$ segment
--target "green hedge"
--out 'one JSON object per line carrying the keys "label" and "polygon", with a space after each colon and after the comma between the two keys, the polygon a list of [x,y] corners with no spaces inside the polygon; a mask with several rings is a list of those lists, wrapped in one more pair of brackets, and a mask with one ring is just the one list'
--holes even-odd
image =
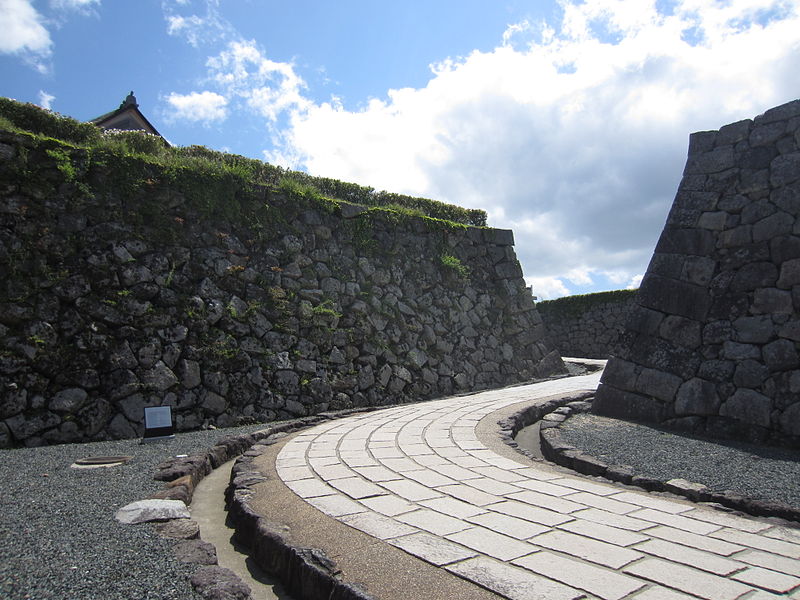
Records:
{"label": "green hedge", "polygon": [[465,208],[428,199],[392,193],[334,179],[312,176],[302,172],[288,170],[257,160],[237,155],[214,151],[202,146],[169,147],[162,143],[160,138],[141,132],[104,132],[92,123],[83,123],[33,105],[21,103],[7,98],[0,98],[0,128],[23,131],[64,141],[89,148],[149,157],[160,163],[173,164],[185,161],[196,164],[216,165],[219,170],[247,176],[251,184],[277,187],[285,177],[317,189],[321,195],[348,202],[374,207],[388,207],[397,206],[435,218],[473,226],[487,226],[487,214],[482,210]]}
{"label": "green hedge", "polygon": [[599,305],[611,303],[624,303],[632,300],[636,295],[638,290],[630,290],[626,289],[588,294],[569,296],[537,303],[537,308],[542,315],[547,315],[551,317],[576,317]]}

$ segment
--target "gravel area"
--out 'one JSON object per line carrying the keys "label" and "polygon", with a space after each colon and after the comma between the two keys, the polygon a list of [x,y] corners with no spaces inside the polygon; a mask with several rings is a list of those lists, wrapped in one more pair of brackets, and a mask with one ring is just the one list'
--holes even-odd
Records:
{"label": "gravel area", "polygon": [[702,484],[715,491],[730,490],[749,498],[782,502],[793,507],[800,507],[800,450],[764,447],[725,441],[708,440],[666,431],[640,424],[587,414],[580,414],[569,418],[559,429],[564,441],[608,464],[621,464],[633,467],[637,475],[663,480],[679,478]]}
{"label": "gravel area", "polygon": [[[174,560],[171,550],[173,542],[161,539],[149,524],[123,525],[116,522],[114,515],[117,509],[131,502],[146,498],[163,487],[163,483],[152,480],[157,465],[171,456],[196,453],[211,447],[221,438],[263,429],[265,424],[178,434],[175,439],[141,444],[138,439],[0,451],[0,598],[12,600],[77,599],[85,600],[176,599],[201,599],[193,591],[188,580],[195,568]],[[121,466],[93,469],[74,469],[69,466],[80,457],[132,454],[133,460]]]}

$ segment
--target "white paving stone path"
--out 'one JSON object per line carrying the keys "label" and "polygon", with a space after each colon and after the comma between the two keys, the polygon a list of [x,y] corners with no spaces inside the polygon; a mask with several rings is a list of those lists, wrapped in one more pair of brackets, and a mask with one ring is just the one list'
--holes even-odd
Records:
{"label": "white paving stone path", "polygon": [[659,600],[698,598],[706,600],[756,600],[779,597],[800,599],[800,530],[784,527],[768,521],[739,517],[684,502],[561,473],[535,463],[524,464],[502,457],[485,446],[476,435],[476,425],[487,415],[514,403],[597,387],[599,373],[391,408],[324,423],[294,437],[277,457],[277,473],[292,491],[322,512],[398,548],[513,600],[570,600],[580,598]]}

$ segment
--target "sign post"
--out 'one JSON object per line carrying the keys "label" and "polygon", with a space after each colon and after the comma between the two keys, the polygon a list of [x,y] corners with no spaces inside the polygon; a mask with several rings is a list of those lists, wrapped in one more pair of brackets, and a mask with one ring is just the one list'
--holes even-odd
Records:
{"label": "sign post", "polygon": [[145,430],[142,443],[159,440],[174,438],[174,429],[170,406],[158,406],[156,407],[145,407],[144,412]]}

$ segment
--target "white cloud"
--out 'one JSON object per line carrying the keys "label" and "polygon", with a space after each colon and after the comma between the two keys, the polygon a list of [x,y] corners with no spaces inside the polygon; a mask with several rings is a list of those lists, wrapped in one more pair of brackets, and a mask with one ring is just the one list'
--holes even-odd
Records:
{"label": "white cloud", "polygon": [[[346,110],[338,101],[310,104],[302,101],[302,86],[287,86],[298,95],[281,107],[268,96],[263,106],[290,111],[290,124],[269,156],[317,174],[489,210],[491,225],[515,229],[517,251],[528,279],[540,287],[537,296],[566,292],[565,280],[580,286],[601,277],[625,286],[644,271],[675,193],[685,159],[689,133],[746,118],[799,95],[796,75],[800,70],[800,4],[790,0],[677,0],[668,12],[659,12],[656,0],[593,0],[581,3],[564,0],[562,20],[556,24],[512,24],[492,52],[479,52],[431,65],[432,76],[425,88],[390,90],[384,99],[372,99],[362,110]],[[232,81],[237,80],[236,69],[227,69]]]}
{"label": "white cloud", "polygon": [[99,6],[102,0],[50,0],[51,7],[57,10],[70,11],[74,11],[85,14],[90,13],[92,8]]}
{"label": "white cloud", "polygon": [[182,37],[192,46],[197,47],[203,44],[213,43],[227,38],[235,34],[233,26],[223,17],[219,9],[219,0],[202,0],[198,3],[202,5],[204,15],[194,14],[183,15],[176,12],[192,4],[191,0],[174,0],[174,2],[162,1],[162,6],[167,24],[167,34]]}
{"label": "white cloud", "polygon": [[249,41],[235,41],[228,44],[227,48],[207,61],[210,77],[219,87],[231,95],[235,95],[243,99],[247,106],[266,118],[268,122],[274,123],[282,113],[306,110],[312,103],[302,94],[306,84],[296,73],[292,64],[273,61],[266,57],[255,41]]}
{"label": "white cloud", "polygon": [[559,278],[539,277],[526,277],[525,280],[527,285],[532,287],[532,292],[538,301],[549,300],[564,296],[569,295],[570,291]]}
{"label": "white cloud", "polygon": [[0,37],[0,53],[9,54],[21,54],[26,55],[39,65],[38,60],[48,57],[52,50],[52,41],[48,31],[44,25],[42,16],[33,6],[29,0],[0,0],[0,29],[3,33]]}
{"label": "white cloud", "polygon": [[165,99],[171,109],[168,119],[181,120],[200,123],[208,125],[214,122],[224,121],[227,117],[227,99],[222,95],[209,91],[184,94],[171,93]]}
{"label": "white cloud", "polygon": [[39,106],[45,109],[50,110],[53,102],[55,100],[55,96],[48,93],[42,90],[40,90],[38,94]]}

